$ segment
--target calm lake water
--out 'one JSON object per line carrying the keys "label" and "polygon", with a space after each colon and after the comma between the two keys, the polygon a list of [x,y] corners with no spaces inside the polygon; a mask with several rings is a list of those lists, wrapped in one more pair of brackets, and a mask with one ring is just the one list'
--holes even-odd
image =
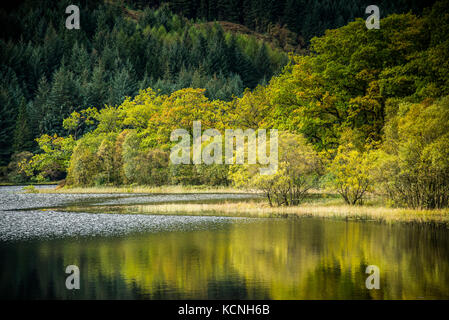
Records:
{"label": "calm lake water", "polygon": [[[372,222],[339,221],[310,218],[296,219],[264,219],[110,214],[72,213],[54,211],[30,210],[36,202],[42,205],[60,206],[86,200],[86,196],[46,195],[21,194],[15,189],[0,189],[0,298],[7,299],[255,299],[449,299],[449,229],[401,224],[388,225]],[[80,290],[67,290],[65,268],[69,265],[77,265],[80,270]],[[369,264],[380,268],[380,290],[368,290],[364,284],[368,275],[364,271]],[[119,196],[105,196],[101,201],[121,201]],[[14,204],[24,210],[12,211]]]}

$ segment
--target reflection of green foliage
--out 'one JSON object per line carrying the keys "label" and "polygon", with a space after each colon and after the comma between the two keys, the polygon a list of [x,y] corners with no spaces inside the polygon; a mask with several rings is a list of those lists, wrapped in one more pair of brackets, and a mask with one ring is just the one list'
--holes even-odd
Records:
{"label": "reflection of green foliage", "polygon": [[[3,248],[2,255],[9,263],[2,265],[2,278],[0,292],[11,297],[23,294],[33,294],[37,297],[47,297],[53,294],[55,298],[170,298],[194,298],[304,299],[386,299],[449,298],[449,249],[447,232],[443,229],[432,229],[399,224],[393,225],[311,219],[297,220],[261,220],[248,223],[235,223],[208,230],[165,232],[131,236],[124,238],[100,238],[76,240],[58,240],[14,245],[11,250]],[[81,290],[75,293],[65,289],[63,269],[70,264],[79,265],[81,273]],[[365,286],[365,267],[372,263],[380,268],[380,290],[367,290]],[[8,286],[7,292],[3,286]]]}

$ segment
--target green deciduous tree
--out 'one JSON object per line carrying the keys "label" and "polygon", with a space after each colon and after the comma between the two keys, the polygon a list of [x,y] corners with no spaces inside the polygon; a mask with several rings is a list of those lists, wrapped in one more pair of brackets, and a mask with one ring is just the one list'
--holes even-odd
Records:
{"label": "green deciduous tree", "polygon": [[397,113],[391,116],[386,126],[385,142],[380,152],[379,169],[377,177],[381,187],[397,205],[404,205],[416,208],[441,208],[449,205],[449,97],[436,101],[427,101],[417,104],[404,103],[400,104]]}
{"label": "green deciduous tree", "polygon": [[373,173],[376,163],[376,153],[368,151],[363,152],[358,150],[350,143],[349,144],[340,146],[334,159],[332,160],[328,169],[330,174],[328,185],[342,196],[346,203],[352,205],[361,204],[367,193],[373,190],[374,186],[374,180]]}
{"label": "green deciduous tree", "polygon": [[25,161],[21,161],[20,165],[21,171],[25,173],[29,177],[31,177],[37,181],[52,181],[65,178],[67,169],[69,166],[73,149],[75,145],[75,141],[72,136],[65,137],[60,137],[56,135],[52,136],[44,134],[36,140],[42,153],[35,154],[32,158]]}
{"label": "green deciduous tree", "polygon": [[322,162],[319,156],[310,144],[306,142],[305,138],[299,135],[284,132],[279,134],[279,142],[278,146],[279,150],[278,168],[275,173],[264,175],[259,172],[261,165],[234,165],[231,171],[230,177],[235,185],[241,187],[253,188],[261,190],[266,194],[270,205],[299,205],[310,189],[318,186],[323,170]]}

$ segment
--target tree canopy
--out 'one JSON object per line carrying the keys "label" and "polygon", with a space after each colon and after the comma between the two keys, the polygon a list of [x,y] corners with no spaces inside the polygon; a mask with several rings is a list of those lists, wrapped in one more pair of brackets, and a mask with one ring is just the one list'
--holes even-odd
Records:
{"label": "tree canopy", "polygon": [[[0,97],[8,105],[18,105],[18,122],[4,122],[15,133],[14,148],[28,149],[29,136],[45,132],[38,141],[42,151],[31,157],[28,153],[15,157],[11,168],[42,180],[57,176],[54,172],[47,173],[48,163],[53,163],[62,172],[67,171],[67,183],[71,185],[133,184],[201,184],[224,185],[233,183],[264,189],[272,204],[297,205],[307,190],[325,185],[340,193],[349,205],[361,203],[367,192],[379,192],[389,197],[394,204],[425,208],[447,207],[449,198],[448,115],[449,77],[448,2],[440,0],[420,16],[412,13],[392,14],[381,20],[381,28],[368,30],[362,18],[310,40],[310,52],[305,55],[292,54],[281,72],[276,71],[287,62],[284,54],[253,38],[225,32],[220,26],[195,25],[185,18],[171,13],[165,4],[156,10],[146,8],[136,22],[129,18],[105,19],[118,16],[113,6],[91,15],[97,25],[85,39],[77,39],[71,53],[77,59],[67,60],[54,27],[47,28],[44,44],[35,45],[44,53],[51,49],[60,60],[60,66],[48,74],[41,72],[28,79],[18,60],[22,56],[13,52],[33,52],[33,46],[10,40],[1,42],[6,63],[2,70],[5,77]],[[169,161],[171,131],[184,129],[191,134],[194,121],[201,121],[202,129],[278,129],[280,134],[278,173],[265,178],[252,166],[236,167],[228,164],[174,164]],[[40,122],[28,127],[30,111]],[[25,84],[35,87],[35,95],[26,90]],[[89,62],[90,68],[79,68]]]}

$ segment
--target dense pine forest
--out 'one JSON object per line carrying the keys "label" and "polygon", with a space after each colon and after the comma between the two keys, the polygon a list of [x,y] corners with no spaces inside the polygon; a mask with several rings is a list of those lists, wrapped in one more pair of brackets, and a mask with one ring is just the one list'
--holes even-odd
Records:
{"label": "dense pine forest", "polygon": [[6,165],[13,153],[24,151],[36,151],[35,138],[45,133],[63,135],[68,133],[62,126],[62,120],[73,112],[89,107],[102,108],[105,104],[114,105],[122,103],[125,97],[137,95],[139,89],[150,87],[163,93],[170,93],[184,87],[205,88],[207,98],[227,100],[242,94],[244,88],[254,88],[257,84],[265,83],[287,63],[288,58],[286,53],[252,36],[227,33],[217,24],[204,24],[173,14],[167,5],[136,11],[127,8],[120,3],[104,3],[100,1],[80,1],[81,30],[69,30],[65,29],[65,9],[72,1],[25,1],[21,6],[1,11],[1,38],[0,42],[1,70],[0,110],[2,122],[0,137],[0,165]]}
{"label": "dense pine forest", "polygon": [[393,13],[406,13],[410,11],[414,13],[420,13],[424,7],[431,5],[435,1],[406,0],[392,1],[342,0],[192,0],[149,0],[126,0],[125,2],[139,8],[147,6],[158,6],[164,3],[168,3],[171,10],[189,18],[200,18],[210,21],[227,21],[245,25],[253,30],[261,32],[268,32],[278,25],[283,26],[290,31],[295,33],[308,42],[312,37],[323,35],[325,30],[341,27],[356,18],[364,16],[364,9],[371,4],[376,4],[381,8],[383,17]]}
{"label": "dense pine forest", "polygon": [[[35,6],[33,2],[27,2],[6,12],[1,45],[2,66],[1,103],[2,124],[0,140],[5,175],[12,181],[44,181],[64,179],[69,186],[128,185],[227,185],[264,190],[271,205],[298,205],[310,188],[328,188],[339,193],[348,204],[360,204],[368,193],[379,193],[388,198],[391,204],[421,208],[441,208],[449,204],[449,25],[449,3],[441,0],[426,8],[419,2],[381,2],[380,29],[367,30],[364,18],[365,2],[361,1],[216,1],[154,1],[149,6],[141,1],[80,3],[82,21],[81,30],[65,30],[65,1],[55,5],[48,2]],[[171,146],[170,133],[179,128],[192,132],[193,121],[201,121],[203,129],[250,128],[275,128],[279,130],[279,169],[275,175],[261,176],[256,165],[173,165],[169,160]]]}

